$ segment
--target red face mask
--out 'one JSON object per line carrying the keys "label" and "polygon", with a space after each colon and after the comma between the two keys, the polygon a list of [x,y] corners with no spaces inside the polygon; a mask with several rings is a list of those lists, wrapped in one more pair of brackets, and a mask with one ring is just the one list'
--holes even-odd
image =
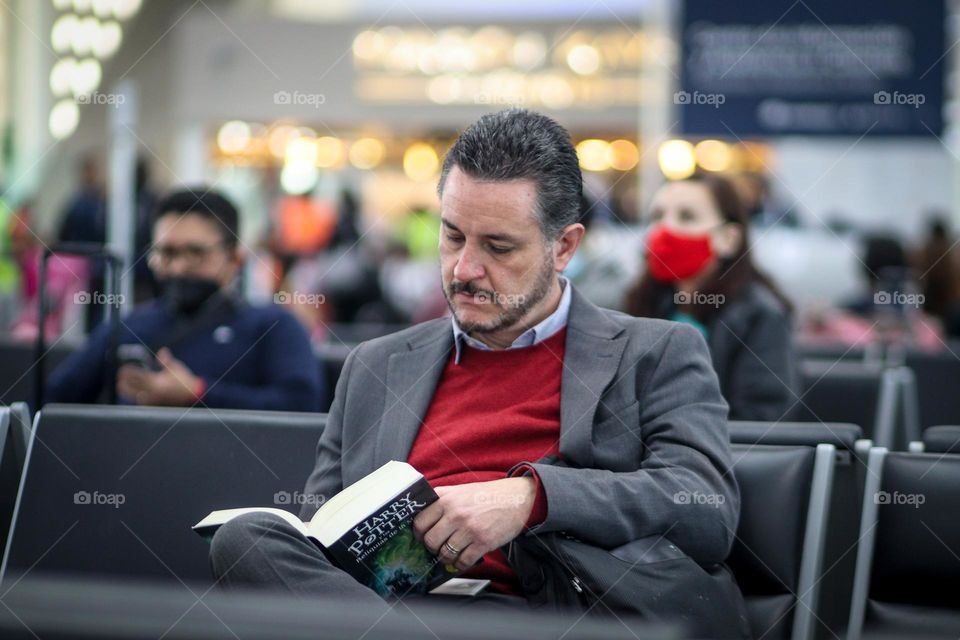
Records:
{"label": "red face mask", "polygon": [[646,261],[649,272],[656,280],[667,283],[672,283],[690,278],[701,272],[714,256],[709,234],[691,235],[682,235],[676,233],[663,224],[657,224],[649,231],[646,241],[647,248]]}

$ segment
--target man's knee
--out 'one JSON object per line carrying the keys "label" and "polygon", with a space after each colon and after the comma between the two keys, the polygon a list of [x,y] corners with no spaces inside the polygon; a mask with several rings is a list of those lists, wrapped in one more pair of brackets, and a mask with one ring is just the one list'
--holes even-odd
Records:
{"label": "man's knee", "polygon": [[278,516],[263,512],[253,512],[236,517],[222,525],[216,532],[211,540],[210,559],[213,570],[217,575],[221,575],[242,561],[258,544],[264,544],[264,539],[276,533],[291,533],[299,535],[291,525]]}

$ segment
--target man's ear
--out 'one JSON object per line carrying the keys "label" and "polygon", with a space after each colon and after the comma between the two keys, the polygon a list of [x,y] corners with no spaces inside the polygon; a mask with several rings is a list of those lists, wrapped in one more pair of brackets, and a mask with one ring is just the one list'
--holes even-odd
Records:
{"label": "man's ear", "polygon": [[585,228],[583,224],[579,223],[573,223],[564,228],[554,242],[554,270],[559,273],[563,271],[572,258],[580,244],[585,234]]}
{"label": "man's ear", "polygon": [[722,258],[729,258],[735,254],[743,241],[743,229],[742,224],[731,222],[723,225],[712,235],[712,241],[714,250],[717,255]]}

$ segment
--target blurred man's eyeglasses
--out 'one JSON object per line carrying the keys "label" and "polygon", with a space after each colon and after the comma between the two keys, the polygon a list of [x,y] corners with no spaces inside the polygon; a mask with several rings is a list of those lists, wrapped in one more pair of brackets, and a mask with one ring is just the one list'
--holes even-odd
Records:
{"label": "blurred man's eyeglasses", "polygon": [[168,265],[179,258],[188,266],[199,266],[217,249],[225,245],[222,241],[214,244],[205,245],[201,244],[186,244],[178,246],[166,245],[154,245],[148,253],[148,260],[151,265]]}

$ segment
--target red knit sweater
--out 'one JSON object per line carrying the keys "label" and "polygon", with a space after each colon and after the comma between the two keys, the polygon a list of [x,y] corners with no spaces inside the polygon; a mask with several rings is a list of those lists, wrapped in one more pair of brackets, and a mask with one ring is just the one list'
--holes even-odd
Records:
{"label": "red knit sweater", "polygon": [[[560,425],[560,391],[566,328],[532,347],[493,351],[484,351],[465,346],[458,365],[453,352],[439,382],[423,424],[413,444],[407,461],[424,475],[433,486],[455,485],[503,479],[510,468],[522,461],[533,461],[558,452]],[[520,595],[519,584],[502,551],[495,550],[485,555],[482,564],[464,573],[465,577],[490,579],[492,590]],[[546,499],[538,480],[537,498],[527,522],[528,527],[543,521],[547,512]]]}

